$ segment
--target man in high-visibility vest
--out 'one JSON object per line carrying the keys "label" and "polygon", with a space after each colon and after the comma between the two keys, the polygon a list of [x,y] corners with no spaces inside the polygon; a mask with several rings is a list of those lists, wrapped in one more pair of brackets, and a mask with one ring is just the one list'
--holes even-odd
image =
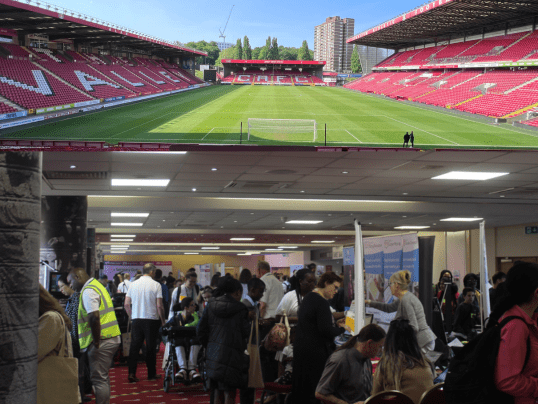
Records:
{"label": "man in high-visibility vest", "polygon": [[109,371],[113,358],[119,347],[121,334],[110,295],[101,282],[94,278],[90,278],[83,268],[75,268],[68,274],[68,281],[72,289],[81,292],[78,314],[78,329],[80,348],[87,353],[90,370],[90,378],[93,386],[97,404],[110,404],[110,390]]}

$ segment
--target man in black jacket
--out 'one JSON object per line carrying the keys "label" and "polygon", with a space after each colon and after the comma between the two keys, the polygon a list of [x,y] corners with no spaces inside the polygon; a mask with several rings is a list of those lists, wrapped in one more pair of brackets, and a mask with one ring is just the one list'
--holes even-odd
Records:
{"label": "man in black jacket", "polygon": [[214,396],[214,404],[235,404],[236,389],[244,386],[244,367],[246,363],[246,341],[250,334],[250,325],[248,319],[248,311],[245,305],[240,302],[243,289],[239,281],[231,277],[226,277],[219,285],[217,296],[211,299],[205,309],[197,329],[197,334],[206,350],[206,361],[207,375],[210,380],[210,387]]}

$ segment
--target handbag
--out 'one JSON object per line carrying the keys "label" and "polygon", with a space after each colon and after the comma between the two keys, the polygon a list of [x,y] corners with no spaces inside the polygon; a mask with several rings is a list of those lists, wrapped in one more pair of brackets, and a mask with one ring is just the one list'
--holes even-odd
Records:
{"label": "handbag", "polygon": [[131,338],[131,321],[128,321],[128,325],[127,330],[126,332],[121,334],[122,345],[123,355],[124,357],[128,357],[130,352]]}
{"label": "handbag", "polygon": [[[61,318],[62,324],[64,331],[64,338],[60,343],[61,345],[57,356],[53,355],[45,357],[38,365],[37,390],[37,404],[71,404],[81,402],[78,384],[78,360],[73,357],[72,348],[67,341],[69,335],[63,318]],[[65,357],[63,355],[65,350]]]}
{"label": "handbag", "polygon": [[266,350],[275,352],[283,350],[285,346],[289,345],[289,331],[288,333],[289,326],[288,319],[286,313],[284,312],[283,318],[281,318],[280,322],[274,325],[263,341],[263,345]]}
{"label": "handbag", "polygon": [[255,320],[256,326],[255,330],[256,332],[256,338],[253,343],[254,333],[254,320],[252,323],[251,328],[251,332],[248,345],[247,346],[247,350],[249,357],[248,387],[249,388],[264,388],[259,349],[257,342],[258,335],[259,331],[258,323],[258,319],[257,315]]}

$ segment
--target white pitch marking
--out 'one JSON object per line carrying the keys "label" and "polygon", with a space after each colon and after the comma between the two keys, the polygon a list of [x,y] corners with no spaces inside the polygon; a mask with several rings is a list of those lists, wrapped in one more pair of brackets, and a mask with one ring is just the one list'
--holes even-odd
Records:
{"label": "white pitch marking", "polygon": [[211,129],[201,140],[204,140],[215,128],[215,127]]}
{"label": "white pitch marking", "polygon": [[345,130],[346,132],[354,138],[360,143],[364,143],[361,141],[347,130]]}
{"label": "white pitch marking", "polygon": [[384,117],[390,119],[405,125],[406,125],[416,129],[427,133],[431,135],[439,138],[458,146],[460,146],[461,145],[457,143],[449,140],[440,136],[427,131],[423,129],[417,127],[398,120],[397,119],[386,116]]}

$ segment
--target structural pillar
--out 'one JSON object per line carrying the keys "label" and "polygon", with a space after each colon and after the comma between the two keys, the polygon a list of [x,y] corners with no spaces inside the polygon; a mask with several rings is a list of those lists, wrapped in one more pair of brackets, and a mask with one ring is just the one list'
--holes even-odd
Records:
{"label": "structural pillar", "polygon": [[0,254],[0,403],[11,404],[20,404],[35,403],[37,398],[38,296],[40,219],[41,205],[41,153],[15,152],[0,153],[0,245],[2,246]]}
{"label": "structural pillar", "polygon": [[41,259],[46,261],[59,272],[68,272],[74,268],[82,268],[86,269],[86,263],[87,253],[86,249],[87,243],[87,196],[47,196],[42,198],[41,252]]}

